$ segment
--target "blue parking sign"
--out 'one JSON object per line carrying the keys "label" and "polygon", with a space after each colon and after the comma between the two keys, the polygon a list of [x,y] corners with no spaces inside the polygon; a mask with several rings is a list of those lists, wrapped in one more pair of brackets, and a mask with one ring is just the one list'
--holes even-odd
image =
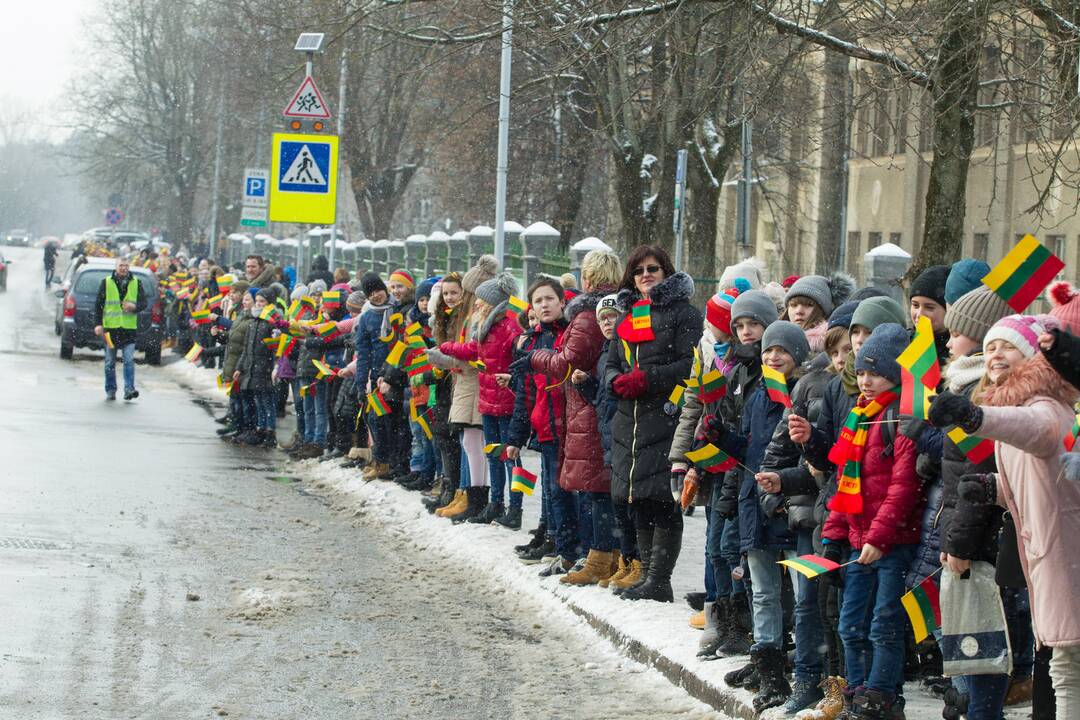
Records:
{"label": "blue parking sign", "polygon": [[265,179],[260,177],[248,177],[246,180],[246,187],[245,194],[252,197],[265,197],[267,191]]}

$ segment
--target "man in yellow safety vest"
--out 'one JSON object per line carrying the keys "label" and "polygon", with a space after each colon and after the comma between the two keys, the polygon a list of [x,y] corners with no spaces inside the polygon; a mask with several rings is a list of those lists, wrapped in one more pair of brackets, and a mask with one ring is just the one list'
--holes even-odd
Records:
{"label": "man in yellow safety vest", "polygon": [[105,340],[105,388],[107,400],[115,400],[117,390],[115,372],[117,350],[122,353],[125,390],[124,400],[136,399],[139,394],[135,387],[134,351],[138,327],[138,313],[146,307],[146,297],[143,289],[137,278],[130,273],[129,262],[126,258],[119,258],[114,272],[101,281],[95,305],[95,334]]}

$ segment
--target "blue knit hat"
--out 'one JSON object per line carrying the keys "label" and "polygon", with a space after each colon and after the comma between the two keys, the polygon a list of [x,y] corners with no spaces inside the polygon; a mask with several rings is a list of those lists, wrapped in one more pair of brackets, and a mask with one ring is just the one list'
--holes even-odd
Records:
{"label": "blue knit hat", "polygon": [[901,382],[901,369],[896,359],[908,345],[910,340],[907,330],[900,325],[893,323],[884,323],[876,327],[857,353],[855,365],[856,371],[863,370],[882,376],[897,384]]}
{"label": "blue knit hat", "polygon": [[848,301],[835,308],[829,317],[828,322],[828,329],[835,327],[849,328],[854,312],[860,301]]}
{"label": "blue knit hat", "polygon": [[434,285],[442,278],[438,277],[432,277],[424,280],[417,285],[415,297],[418,301],[422,298],[430,298]]}
{"label": "blue knit hat", "polygon": [[967,258],[954,263],[945,283],[945,302],[950,305],[954,303],[961,297],[982,285],[982,280],[990,271],[989,265],[981,260]]}

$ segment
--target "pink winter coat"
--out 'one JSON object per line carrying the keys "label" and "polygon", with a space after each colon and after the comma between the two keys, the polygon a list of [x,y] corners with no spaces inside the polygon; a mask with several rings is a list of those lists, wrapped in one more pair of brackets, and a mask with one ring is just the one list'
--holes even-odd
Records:
{"label": "pink winter coat", "polygon": [[1053,371],[1040,355],[1012,372],[1001,386],[994,388],[987,401],[991,406],[983,406],[984,418],[981,427],[974,434],[996,440],[996,457],[998,470],[997,501],[1009,511],[1015,524],[1021,565],[1029,588],[1033,627],[1037,644],[1053,646],[1080,646],[1080,568],[1077,564],[1075,542],[1080,536],[1080,485],[1064,477],[1060,458],[1064,450],[1063,439],[1071,429],[1075,416],[1067,403],[1075,400],[1076,392]]}
{"label": "pink winter coat", "polygon": [[861,468],[861,493],[863,500],[863,513],[857,514],[830,512],[823,528],[822,537],[836,542],[848,542],[852,550],[858,550],[865,544],[869,544],[887,553],[895,545],[920,543],[922,509],[925,500],[915,468],[917,452],[915,445],[909,438],[897,433],[894,440],[892,457],[883,457],[884,446],[881,424],[870,425]]}
{"label": "pink winter coat", "polygon": [[486,369],[479,374],[479,391],[478,410],[483,415],[502,417],[513,415],[515,394],[508,388],[499,387],[495,378],[495,373],[507,373],[513,358],[513,342],[522,331],[518,323],[508,317],[497,306],[483,322],[477,334],[478,339],[463,343],[445,342],[439,348],[443,354],[464,361],[482,360]]}

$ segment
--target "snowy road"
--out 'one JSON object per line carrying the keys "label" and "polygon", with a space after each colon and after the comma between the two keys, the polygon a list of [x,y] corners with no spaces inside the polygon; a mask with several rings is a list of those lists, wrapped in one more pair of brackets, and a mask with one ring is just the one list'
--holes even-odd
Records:
{"label": "snowy road", "polygon": [[343,512],[288,472],[281,453],[238,449],[216,441],[208,408],[164,370],[138,366],[140,399],[133,404],[103,402],[100,353],[76,352],[75,361],[61,361],[52,327],[53,299],[40,288],[40,250],[4,249],[14,261],[6,293],[0,293],[0,439],[3,500],[0,519],[0,718],[64,718],[598,718],[719,717],[654,673],[624,659],[578,621],[548,612],[472,572],[417,552],[359,517]]}

